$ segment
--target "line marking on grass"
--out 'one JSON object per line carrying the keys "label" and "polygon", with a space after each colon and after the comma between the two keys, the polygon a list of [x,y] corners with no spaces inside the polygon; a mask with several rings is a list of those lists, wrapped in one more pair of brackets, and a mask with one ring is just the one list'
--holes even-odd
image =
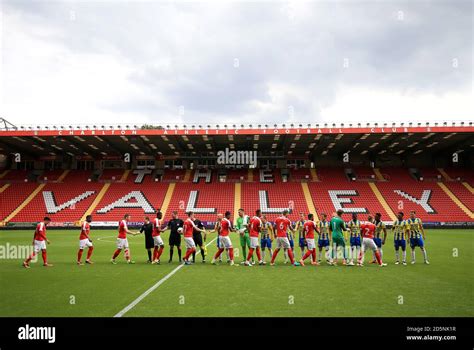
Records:
{"label": "line marking on grass", "polygon": [[116,236],[105,236],[103,237],[98,237],[97,240],[103,242],[108,242],[115,243],[115,241],[105,240],[103,239],[105,238],[109,238],[114,237]]}
{"label": "line marking on grass", "polygon": [[[123,309],[115,315],[113,316],[116,317],[121,317],[136,306],[139,303],[151,293],[177,272],[184,266],[186,265],[182,264],[178,266],[168,274],[164,277],[158,281],[152,286]],[[204,246],[207,247],[217,239],[217,236]],[[200,254],[200,250],[197,250],[196,254]]]}

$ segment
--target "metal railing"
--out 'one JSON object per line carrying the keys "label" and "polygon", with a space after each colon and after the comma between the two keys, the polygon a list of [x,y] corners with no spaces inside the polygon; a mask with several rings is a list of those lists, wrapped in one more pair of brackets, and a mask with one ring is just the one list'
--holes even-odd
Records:
{"label": "metal railing", "polygon": [[127,123],[116,124],[110,123],[82,124],[78,123],[60,124],[25,124],[15,125],[0,117],[0,131],[11,130],[34,130],[38,131],[57,130],[162,130],[172,130],[227,129],[290,129],[299,128],[304,129],[309,128],[313,129],[324,128],[389,128],[412,127],[462,127],[473,126],[474,121],[457,120],[459,121],[438,121],[384,122],[366,122],[360,123],[348,122],[334,123],[330,122],[284,123],[260,123],[244,124],[230,123],[214,124],[184,123],[180,124],[162,123]]}

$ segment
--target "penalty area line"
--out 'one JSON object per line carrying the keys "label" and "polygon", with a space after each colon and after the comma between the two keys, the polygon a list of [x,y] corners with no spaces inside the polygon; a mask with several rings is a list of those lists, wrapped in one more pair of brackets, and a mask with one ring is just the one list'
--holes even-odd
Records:
{"label": "penalty area line", "polygon": [[[123,316],[124,315],[132,309],[145,298],[171,277],[177,272],[185,265],[181,264],[178,266],[169,273],[164,277],[158,281],[152,286],[133,301],[114,316],[118,318]],[[217,238],[217,236],[204,246],[207,247],[214,242]],[[195,253],[200,253],[200,250]]]}

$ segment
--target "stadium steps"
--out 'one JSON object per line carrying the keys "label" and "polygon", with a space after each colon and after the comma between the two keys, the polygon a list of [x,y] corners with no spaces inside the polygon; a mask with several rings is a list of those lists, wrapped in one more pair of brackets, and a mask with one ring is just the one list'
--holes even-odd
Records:
{"label": "stadium steps", "polygon": [[301,184],[303,192],[309,212],[310,214],[311,212],[314,216],[315,221],[319,221],[319,217],[316,210],[309,188],[307,183],[303,182]]}
{"label": "stadium steps", "polygon": [[466,182],[462,182],[462,185],[472,194],[474,194],[474,189],[470,184]]}
{"label": "stadium steps", "polygon": [[10,221],[28,205],[36,196],[45,186],[47,184],[41,184],[36,187],[36,188],[17,208],[9,215],[4,219],[5,223]]}
{"label": "stadium steps", "polygon": [[385,180],[379,168],[374,168],[373,171],[375,175],[377,180],[382,181],[384,181]]}
{"label": "stadium steps", "polygon": [[[241,206],[241,184],[239,183],[235,183],[234,190],[234,210],[233,217],[236,218],[237,218],[238,214],[238,211]],[[249,173],[250,175],[250,170]]]}
{"label": "stadium steps", "polygon": [[121,180],[120,178],[120,182],[125,182],[127,179],[131,171],[132,170],[127,169],[122,175]]}
{"label": "stadium steps", "polygon": [[58,177],[57,182],[61,182],[65,179],[68,174],[69,174],[70,170],[66,170]]}
{"label": "stadium steps", "polygon": [[454,194],[444,183],[438,182],[437,184],[456,205],[472,219],[474,219],[474,213],[461,202]]}
{"label": "stadium steps", "polygon": [[188,170],[190,169],[186,170],[185,175],[183,181],[184,182],[189,182],[190,178],[191,178],[192,170]]}
{"label": "stadium steps", "polygon": [[4,192],[10,185],[8,182],[7,184],[6,184],[1,187],[0,188],[0,194]]}
{"label": "stadium steps", "polygon": [[107,192],[111,184],[112,183],[107,183],[102,186],[102,187],[98,194],[90,206],[83,215],[80,221],[80,223],[84,221],[87,215],[91,215]]}
{"label": "stadium steps", "polygon": [[0,174],[0,179],[1,179],[6,176],[9,172],[9,170],[5,170],[4,172]]}
{"label": "stadium steps", "polygon": [[469,210],[474,211],[474,198],[473,193],[470,192],[463,184],[463,183],[456,181],[452,181],[448,182],[445,182],[446,187],[466,206]]}
{"label": "stadium steps", "polygon": [[310,171],[313,183],[314,182],[318,182],[320,181],[318,175],[318,174],[315,168],[311,168]]}
{"label": "stadium steps", "polygon": [[174,183],[170,183],[167,189],[163,202],[161,206],[161,211],[164,219],[170,203],[173,195],[176,184]]}
{"label": "stadium steps", "polygon": [[368,184],[379,202],[393,221],[397,219],[396,215],[394,213],[379,190],[375,183],[371,182],[368,183]]}
{"label": "stadium steps", "polygon": [[446,172],[443,168],[437,168],[438,172],[442,175],[444,179],[448,181],[452,181],[453,180]]}

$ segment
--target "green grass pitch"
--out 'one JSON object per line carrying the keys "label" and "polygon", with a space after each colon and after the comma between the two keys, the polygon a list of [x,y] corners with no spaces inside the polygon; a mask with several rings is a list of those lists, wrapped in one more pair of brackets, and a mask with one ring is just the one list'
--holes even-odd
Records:
{"label": "green grass pitch", "polygon": [[[208,263],[203,265],[199,254],[195,265],[182,267],[123,316],[128,317],[149,316],[367,316],[474,316],[473,279],[473,252],[474,232],[470,230],[427,230],[426,246],[431,265],[423,264],[422,253],[417,250],[417,265],[394,265],[394,251],[390,234],[384,249],[384,259],[389,265],[385,268],[367,264],[363,268],[343,266],[333,267],[329,265],[297,267],[282,264],[283,254],[278,257],[277,266],[232,267],[225,264],[218,266],[211,265],[209,261],[216,250],[215,241],[208,245]],[[115,247],[116,230],[96,230],[91,233],[95,247],[93,257],[94,265],[76,266],[79,232],[70,230],[56,231],[50,230],[47,234],[52,243],[48,247],[48,257],[54,268],[41,267],[41,258],[28,269],[21,268],[22,259],[0,259],[0,316],[114,316],[152,286],[178,267],[176,251],[174,263],[168,265],[169,250],[167,245],[159,266],[146,264],[147,258],[142,235],[129,238],[132,257],[136,262],[135,266],[126,264],[122,254],[115,266],[109,262]],[[0,246],[28,245],[32,239],[32,231],[0,231]],[[239,241],[234,233],[232,239],[236,248]],[[300,256],[299,248],[295,248],[296,256]],[[216,237],[210,234],[208,243]],[[165,244],[169,234],[165,233]],[[242,261],[240,255],[235,262]]]}

